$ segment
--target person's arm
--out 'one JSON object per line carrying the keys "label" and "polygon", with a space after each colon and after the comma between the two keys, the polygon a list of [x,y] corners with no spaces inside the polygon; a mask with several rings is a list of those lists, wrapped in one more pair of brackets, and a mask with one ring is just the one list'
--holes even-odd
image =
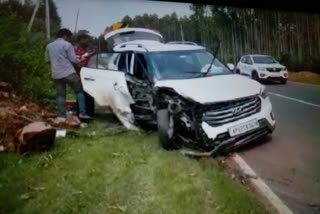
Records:
{"label": "person's arm", "polygon": [[74,64],[79,64],[80,62],[80,61],[77,57],[74,50],[73,46],[70,44],[69,46],[68,44],[67,53],[68,59]]}

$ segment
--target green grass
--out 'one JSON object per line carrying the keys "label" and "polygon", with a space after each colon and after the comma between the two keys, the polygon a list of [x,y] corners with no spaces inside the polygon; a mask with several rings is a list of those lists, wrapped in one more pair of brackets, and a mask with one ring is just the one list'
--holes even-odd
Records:
{"label": "green grass", "polygon": [[1,213],[92,213],[183,213],[237,213],[241,214],[260,213],[266,213],[263,207],[245,187],[230,179],[218,166],[214,158],[206,158],[198,160],[186,157],[175,151],[170,152],[162,150],[158,145],[156,133],[143,131],[139,132],[128,131],[123,129],[111,129],[116,122],[112,120],[94,121],[88,127],[66,137],[57,140],[54,148],[48,152],[22,156],[11,154],[0,154],[0,207]]}

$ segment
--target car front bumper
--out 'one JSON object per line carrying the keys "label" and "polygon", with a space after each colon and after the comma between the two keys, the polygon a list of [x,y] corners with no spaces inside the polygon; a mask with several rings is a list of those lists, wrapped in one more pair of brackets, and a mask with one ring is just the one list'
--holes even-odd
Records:
{"label": "car front bumper", "polygon": [[263,71],[265,72],[260,72],[259,74],[259,78],[263,80],[280,80],[287,79],[288,77],[288,72],[284,71],[278,72],[273,72]]}
{"label": "car front bumper", "polygon": [[270,101],[268,97],[265,99],[261,99],[261,108],[260,112],[257,113],[248,117],[229,123],[217,127],[213,127],[208,124],[209,123],[203,122],[202,121],[201,127],[202,125],[202,129],[207,136],[208,139],[213,142],[218,140],[221,136],[225,136],[222,138],[227,139],[231,138],[229,134],[229,130],[230,128],[247,122],[255,119],[259,121],[259,127],[253,130],[250,130],[237,136],[232,137],[236,140],[246,136],[246,135],[253,134],[256,132],[263,130],[267,130],[268,132],[269,133],[273,131],[275,127],[275,120],[272,111],[272,106]]}

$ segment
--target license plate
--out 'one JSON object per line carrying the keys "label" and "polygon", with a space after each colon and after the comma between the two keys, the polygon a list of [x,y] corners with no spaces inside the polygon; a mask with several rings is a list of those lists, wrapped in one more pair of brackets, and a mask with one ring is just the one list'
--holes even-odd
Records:
{"label": "license plate", "polygon": [[231,137],[244,133],[251,130],[255,129],[259,127],[259,124],[258,120],[252,120],[250,121],[245,123],[229,128],[229,133]]}

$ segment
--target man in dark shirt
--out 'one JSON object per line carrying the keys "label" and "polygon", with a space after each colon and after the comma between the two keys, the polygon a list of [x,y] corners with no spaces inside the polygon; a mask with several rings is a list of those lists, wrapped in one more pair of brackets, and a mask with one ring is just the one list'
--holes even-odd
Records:
{"label": "man in dark shirt", "polygon": [[67,84],[72,88],[76,95],[79,107],[79,119],[90,119],[86,112],[85,99],[80,79],[75,70],[73,64],[79,64],[80,61],[75,54],[74,48],[70,42],[72,34],[70,30],[66,29],[60,29],[57,36],[58,37],[55,41],[47,45],[46,50],[45,56],[47,61],[51,63],[52,77],[54,81],[57,92],[57,100],[59,115],[59,117],[66,118],[65,101],[66,103],[66,86]]}

